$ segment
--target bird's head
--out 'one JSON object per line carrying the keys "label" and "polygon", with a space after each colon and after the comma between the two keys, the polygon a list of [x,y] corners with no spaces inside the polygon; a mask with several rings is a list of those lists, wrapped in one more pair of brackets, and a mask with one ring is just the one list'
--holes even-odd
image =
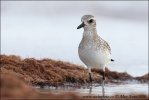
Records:
{"label": "bird's head", "polygon": [[85,15],[81,18],[81,22],[83,22],[76,28],[79,29],[83,27],[84,28],[96,28],[96,19],[95,21],[94,16],[90,15]]}

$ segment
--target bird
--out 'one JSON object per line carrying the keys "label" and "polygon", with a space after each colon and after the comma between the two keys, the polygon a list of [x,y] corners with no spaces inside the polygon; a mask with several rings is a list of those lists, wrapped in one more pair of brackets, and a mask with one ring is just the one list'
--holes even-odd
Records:
{"label": "bird", "polygon": [[81,21],[82,23],[76,28],[78,29],[83,28],[84,30],[81,42],[80,43],[78,49],[78,53],[79,57],[83,63],[87,66],[88,70],[88,76],[91,83],[92,83],[92,77],[91,68],[95,68],[94,67],[102,70],[103,74],[102,72],[102,89],[103,97],[105,93],[104,89],[105,73],[105,68],[111,61],[115,61],[112,59],[111,58],[111,49],[108,43],[98,35],[96,27],[96,20],[94,16],[92,15],[84,15],[83,17],[82,15]]}

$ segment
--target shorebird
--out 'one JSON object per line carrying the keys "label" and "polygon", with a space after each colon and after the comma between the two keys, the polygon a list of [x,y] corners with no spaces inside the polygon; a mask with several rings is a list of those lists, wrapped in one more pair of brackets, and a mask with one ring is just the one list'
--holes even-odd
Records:
{"label": "shorebird", "polygon": [[83,63],[87,66],[89,74],[89,79],[92,84],[92,79],[91,68],[94,67],[101,69],[102,69],[103,72],[102,77],[102,87],[103,97],[105,93],[104,90],[105,73],[105,66],[107,66],[108,65],[110,61],[114,61],[115,60],[111,59],[111,49],[108,43],[104,40],[97,34],[96,25],[96,21],[94,16],[90,15],[84,15],[81,19],[82,24],[80,24],[77,28],[77,29],[84,28],[83,36],[81,41],[79,45],[78,52],[80,58]]}

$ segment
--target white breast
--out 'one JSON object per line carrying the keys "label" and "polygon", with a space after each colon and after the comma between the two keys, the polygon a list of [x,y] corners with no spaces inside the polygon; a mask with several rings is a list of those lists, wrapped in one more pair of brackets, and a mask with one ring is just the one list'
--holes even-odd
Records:
{"label": "white breast", "polygon": [[83,37],[80,43],[78,51],[79,55],[80,58],[85,65],[89,67],[96,67],[100,69],[102,69],[109,63],[111,58],[110,56],[110,52],[109,47],[108,47],[106,42],[98,36],[97,32],[95,32],[97,31],[93,29],[95,28],[90,28],[92,29],[85,30],[83,34]]}
{"label": "white breast", "polygon": [[80,59],[86,64],[84,65],[87,65],[89,67],[96,67],[102,69],[110,62],[110,53],[108,51],[94,50],[96,49],[86,48],[81,49],[83,48],[79,48],[78,52],[79,54]]}

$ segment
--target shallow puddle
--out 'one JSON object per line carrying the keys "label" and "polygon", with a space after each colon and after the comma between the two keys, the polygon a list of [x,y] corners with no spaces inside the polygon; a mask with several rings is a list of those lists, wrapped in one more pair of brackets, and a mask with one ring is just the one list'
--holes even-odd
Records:
{"label": "shallow puddle", "polygon": [[[148,95],[148,84],[140,84],[136,83],[133,83],[129,84],[106,84],[105,87],[105,95],[112,96],[110,95],[121,94],[125,95],[130,94],[144,94]],[[97,84],[95,84],[91,87],[93,88],[91,89],[86,86],[87,87],[83,86],[79,88],[68,86],[53,87],[49,87],[47,86],[41,89],[42,88],[36,87],[34,88],[38,88],[41,92],[48,92],[46,93],[51,92],[56,94],[59,93],[65,93],[70,92],[79,94],[83,95],[87,94],[85,95],[89,94],[98,95],[102,95],[102,89],[101,85]]]}

